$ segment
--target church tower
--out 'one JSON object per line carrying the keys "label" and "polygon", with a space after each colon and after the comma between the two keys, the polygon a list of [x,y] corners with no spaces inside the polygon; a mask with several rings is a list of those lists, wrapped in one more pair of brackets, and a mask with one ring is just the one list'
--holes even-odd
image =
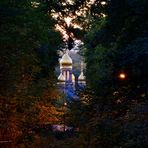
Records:
{"label": "church tower", "polygon": [[78,98],[80,97],[76,94],[76,90],[78,89],[82,89],[85,88],[85,77],[83,73],[83,64],[81,61],[81,72],[79,77],[75,79],[75,74],[74,76],[72,69],[73,71],[73,62],[70,56],[69,55],[68,51],[66,51],[63,55],[61,59],[59,60],[60,68],[60,74],[58,78],[58,82],[57,83],[60,90],[63,91],[66,96],[67,101],[74,100],[80,99]]}
{"label": "church tower", "polygon": [[[63,80],[65,80],[65,84],[72,84],[72,60],[68,53],[68,51],[66,51],[62,57],[60,61],[60,66],[61,74],[59,75],[62,75],[58,77],[59,82],[60,81],[62,77]],[[64,78],[66,79],[63,79]]]}

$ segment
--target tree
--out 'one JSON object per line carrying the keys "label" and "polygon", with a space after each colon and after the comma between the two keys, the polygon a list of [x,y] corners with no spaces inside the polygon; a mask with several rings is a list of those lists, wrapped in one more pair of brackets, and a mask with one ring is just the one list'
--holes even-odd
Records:
{"label": "tree", "polygon": [[47,4],[46,11],[48,11],[52,15],[56,22],[56,28],[63,34],[63,38],[65,42],[66,45],[64,46],[70,50],[73,48],[74,44],[74,40],[79,39],[83,40],[85,34],[89,27],[91,17],[90,12],[90,8],[93,3],[91,0],[76,0],[66,1],[68,0],[56,1],[49,0],[44,2]]}
{"label": "tree", "polygon": [[[134,134],[136,134],[133,128],[132,130],[134,133],[132,138],[128,141],[124,136],[124,131],[127,130],[125,126],[127,120],[131,121],[130,117],[127,117],[128,113],[132,114],[132,109],[134,105],[136,109],[136,102],[145,104],[147,105],[146,96],[147,88],[147,73],[146,68],[147,62],[147,18],[146,18],[148,2],[146,1],[131,1],[125,0],[121,1],[111,0],[112,1],[107,1],[103,10],[96,6],[101,4],[101,1],[97,1],[97,4],[94,4],[94,12],[92,8],[92,13],[95,17],[92,26],[88,32],[84,41],[86,47],[86,51],[85,55],[87,68],[86,67],[87,83],[94,94],[89,104],[91,109],[92,117],[88,116],[88,120],[89,122],[87,130],[89,134],[90,138],[88,138],[89,142],[94,144],[90,146],[107,147],[109,145],[112,147],[117,147],[130,145],[130,141],[134,140]],[[134,121],[137,122],[140,117],[138,115],[131,124],[131,127],[134,127]],[[97,18],[102,11],[106,16],[101,19]],[[122,73],[126,75],[125,79],[122,79],[118,76]],[[141,144],[140,139],[138,139],[138,148]],[[142,145],[147,145],[147,143],[143,141]],[[125,139],[126,139],[127,145],[123,143]],[[127,135],[131,135],[131,133],[126,133]],[[145,124],[141,122],[140,125]],[[144,137],[146,135],[141,135]],[[128,118],[126,121],[126,117]]]}
{"label": "tree", "polygon": [[0,68],[1,72],[0,78],[1,82],[0,87],[0,94],[1,102],[0,100],[1,122],[2,120],[0,133],[1,133],[0,141],[10,141],[12,146],[19,142],[32,145],[32,147],[34,143],[29,142],[31,137],[35,140],[37,135],[32,134],[31,126],[38,124],[40,121],[39,114],[43,111],[38,104],[42,104],[42,106],[47,106],[56,110],[53,103],[58,96],[57,90],[54,85],[55,81],[54,76],[54,71],[52,71],[57,62],[57,50],[62,41],[61,35],[56,31],[54,29],[54,21],[49,15],[44,12],[44,6],[41,2],[36,8],[29,0],[23,1],[12,1],[6,0],[0,2],[1,19],[0,36],[1,60],[1,64]]}

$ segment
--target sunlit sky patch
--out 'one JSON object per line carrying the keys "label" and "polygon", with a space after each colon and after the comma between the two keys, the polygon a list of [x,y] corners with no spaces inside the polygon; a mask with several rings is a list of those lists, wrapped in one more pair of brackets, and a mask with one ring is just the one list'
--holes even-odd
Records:
{"label": "sunlit sky patch", "polygon": [[[63,10],[66,12],[68,12],[68,16],[65,16],[64,19],[61,13],[62,12],[57,12],[54,10],[51,11],[51,14],[54,19],[58,21],[61,19],[62,20],[63,18],[63,23],[66,23],[67,27],[72,26],[74,28],[82,29],[81,25],[76,23],[76,22],[72,20],[75,20],[77,16],[87,17],[86,16],[88,11],[91,6],[95,1],[96,0],[89,0],[88,2],[87,0],[86,6],[88,7],[83,6],[79,8],[80,9],[75,12],[76,15],[74,15],[66,8]],[[68,38],[68,37],[67,33],[65,29],[62,25],[56,24],[55,26],[56,30],[60,31],[62,33],[64,41],[65,40],[69,39]],[[74,1],[72,0],[67,0],[64,2],[62,2],[63,7],[64,6],[69,5],[73,5],[74,3]],[[70,35],[73,36],[73,34]]]}

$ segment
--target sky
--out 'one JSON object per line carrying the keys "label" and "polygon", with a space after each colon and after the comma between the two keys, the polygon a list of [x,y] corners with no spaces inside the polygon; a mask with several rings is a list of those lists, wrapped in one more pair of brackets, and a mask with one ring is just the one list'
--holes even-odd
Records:
{"label": "sky", "polygon": [[[72,26],[73,28],[77,28],[81,30],[82,30],[82,29],[81,25],[76,23],[77,22],[72,21],[74,20],[78,17],[76,16],[81,16],[85,17],[86,14],[91,5],[96,1],[94,0],[89,0],[87,3],[87,7],[80,7],[80,9],[75,11],[75,15],[74,16],[70,10],[67,10],[67,8],[65,8],[65,12],[69,11],[68,12],[68,15],[63,18],[61,17],[63,17],[61,13],[60,12],[56,12],[55,10],[50,11],[52,12],[51,14],[54,19],[58,21],[60,21],[58,20],[62,21],[63,25],[65,22],[67,27]],[[65,27],[63,27],[64,25],[63,26],[58,24],[58,22],[55,26],[56,30],[60,31],[62,33],[64,41],[68,39],[68,36],[66,32]],[[67,4],[64,2],[62,4],[63,6],[67,5],[68,4],[72,5],[74,3],[73,0],[67,0],[67,2],[66,0]],[[72,33],[71,36],[73,36]]]}

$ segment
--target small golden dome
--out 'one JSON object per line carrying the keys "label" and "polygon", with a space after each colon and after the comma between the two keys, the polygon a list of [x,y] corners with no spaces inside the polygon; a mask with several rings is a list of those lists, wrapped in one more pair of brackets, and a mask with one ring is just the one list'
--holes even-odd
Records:
{"label": "small golden dome", "polygon": [[65,78],[61,72],[58,78],[58,81],[64,82],[65,80]]}
{"label": "small golden dome", "polygon": [[83,72],[81,72],[78,78],[78,81],[85,81],[85,77]]}

